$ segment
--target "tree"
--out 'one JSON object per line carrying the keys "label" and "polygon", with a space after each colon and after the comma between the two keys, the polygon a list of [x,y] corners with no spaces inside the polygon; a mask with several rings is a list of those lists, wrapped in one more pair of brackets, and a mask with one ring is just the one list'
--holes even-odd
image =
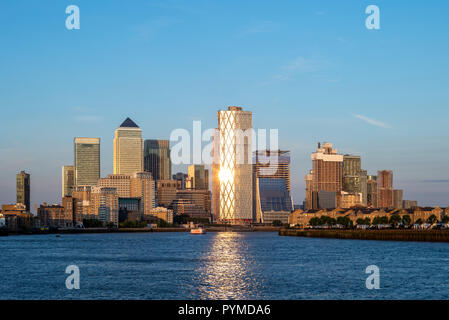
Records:
{"label": "tree", "polygon": [[420,225],[424,224],[423,223],[423,222],[421,218],[420,218],[414,222],[417,224]]}
{"label": "tree", "polygon": [[364,219],[364,224],[369,226],[370,224],[371,226],[371,219],[368,217]]}
{"label": "tree", "polygon": [[402,219],[401,219],[400,215],[396,214],[394,214],[390,217],[389,222],[389,223],[393,225],[395,227],[397,227],[399,223],[400,223]]}
{"label": "tree", "polygon": [[409,215],[404,215],[402,218],[402,222],[405,226],[409,226],[411,222],[411,219]]}
{"label": "tree", "polygon": [[320,225],[320,219],[318,217],[314,217],[309,220],[309,225],[313,226],[317,226]]}
{"label": "tree", "polygon": [[388,224],[389,222],[389,220],[387,216],[382,216],[380,219],[380,223],[383,224]]}
{"label": "tree", "polygon": [[449,223],[449,216],[445,215],[444,217],[443,215],[442,222],[446,224]]}
{"label": "tree", "polygon": [[356,224],[359,225],[365,225],[365,219],[361,218],[359,218],[356,220]]}
{"label": "tree", "polygon": [[283,225],[282,221],[278,220],[274,220],[272,223],[273,226],[282,226]]}
{"label": "tree", "polygon": [[428,223],[433,224],[437,222],[438,221],[436,216],[433,214],[427,219],[427,221]]}
{"label": "tree", "polygon": [[353,223],[351,219],[350,218],[345,216],[342,216],[337,218],[337,224],[339,224],[345,227],[346,228],[351,228],[353,227]]}

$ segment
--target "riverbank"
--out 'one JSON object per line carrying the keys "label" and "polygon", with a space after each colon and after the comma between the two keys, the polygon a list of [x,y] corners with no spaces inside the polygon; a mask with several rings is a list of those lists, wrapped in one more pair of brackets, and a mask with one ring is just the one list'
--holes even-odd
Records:
{"label": "riverbank", "polygon": [[[160,232],[190,232],[190,228],[167,227],[169,228],[120,228],[116,229],[110,228],[76,228],[64,229],[44,230],[46,231],[39,230],[35,230],[24,232],[9,232],[5,231],[2,235],[4,236],[11,235],[51,234],[80,234],[103,233],[137,233]],[[205,228],[207,232],[279,232],[282,227],[262,226],[256,226],[252,227],[244,226],[207,226]]]}
{"label": "riverbank", "polygon": [[278,232],[280,236],[314,237],[319,238],[353,239],[362,240],[400,241],[411,241],[434,242],[449,242],[449,230],[314,230],[292,229],[282,229]]}

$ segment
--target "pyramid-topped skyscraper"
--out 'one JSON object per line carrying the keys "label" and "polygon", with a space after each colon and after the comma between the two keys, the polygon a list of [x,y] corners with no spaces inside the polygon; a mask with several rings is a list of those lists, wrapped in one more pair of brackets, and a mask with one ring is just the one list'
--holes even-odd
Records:
{"label": "pyramid-topped skyscraper", "polygon": [[113,165],[114,169],[114,174],[119,174],[132,175],[138,172],[143,172],[143,146],[142,131],[134,121],[127,117],[125,120],[115,132],[114,145],[114,161]]}
{"label": "pyramid-topped skyscraper", "polygon": [[124,122],[119,126],[122,128],[139,128],[139,126],[132,120],[128,117],[127,117]]}

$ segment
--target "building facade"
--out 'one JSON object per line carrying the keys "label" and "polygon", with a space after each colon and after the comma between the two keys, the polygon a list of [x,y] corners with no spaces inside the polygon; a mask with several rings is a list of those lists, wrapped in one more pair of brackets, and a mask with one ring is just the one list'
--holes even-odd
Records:
{"label": "building facade", "polygon": [[204,165],[190,165],[188,168],[188,175],[186,183],[186,189],[207,190],[209,189],[209,172],[205,167]]}
{"label": "building facade", "polygon": [[144,171],[143,160],[143,146],[142,131],[129,117],[116,129],[115,133],[113,149],[113,174],[119,174],[132,175],[135,173]]}
{"label": "building facade", "polygon": [[218,174],[219,186],[219,219],[223,222],[234,224],[243,224],[250,223],[253,219],[253,188],[252,165],[252,113],[241,108],[241,107],[228,107],[228,110],[221,110],[217,112],[218,121],[219,139],[218,143],[219,161],[219,170]]}
{"label": "building facade", "polygon": [[119,208],[119,197],[115,188],[103,187],[93,186],[91,192],[91,198],[92,212],[95,217],[99,220],[105,224],[111,223],[116,226],[118,226]]}
{"label": "building facade", "polygon": [[157,182],[159,180],[171,180],[171,166],[170,149],[169,140],[151,140],[149,139],[144,141],[144,171],[149,172],[153,175],[153,179]]}
{"label": "building facade", "polygon": [[255,196],[256,200],[256,217],[255,221],[258,223],[271,224],[276,220],[286,223],[288,222],[288,218],[293,209],[292,201],[290,193],[287,187],[286,180],[282,178],[257,178],[256,183],[256,192]]}
{"label": "building facade", "polygon": [[74,150],[75,182],[75,186],[83,186],[88,185],[92,186],[96,185],[100,176],[100,138],[82,138],[78,137],[74,139]]}
{"label": "building facade", "polygon": [[393,179],[393,172],[390,170],[384,170],[378,171],[377,178],[377,196],[378,200],[377,200],[379,208],[390,208],[394,206],[394,202]]}
{"label": "building facade", "polygon": [[42,226],[57,227],[73,227],[73,216],[71,211],[66,211],[64,207],[60,205],[55,204],[51,205],[44,203],[38,209],[38,217],[40,221]]}
{"label": "building facade", "polygon": [[404,208],[403,207],[403,190],[399,189],[395,189],[394,191],[393,189],[393,208],[398,209]]}
{"label": "building facade", "polygon": [[31,207],[30,206],[30,175],[24,171],[22,171],[16,175],[16,203],[25,205],[27,211],[30,212]]}
{"label": "building facade", "polygon": [[378,208],[377,195],[377,176],[373,175],[368,175],[367,178],[367,207],[372,208]]}
{"label": "building facade", "polygon": [[310,175],[306,176],[306,190],[308,186],[308,179],[310,179],[309,184],[309,188],[306,192],[306,204],[312,206],[312,209],[317,209],[317,204],[313,199],[314,192],[327,191],[335,192],[337,196],[337,207],[340,203],[341,192],[343,188],[343,155],[338,154],[338,150],[334,148],[331,143],[324,142],[323,144],[319,143],[316,152],[311,154],[312,168]]}
{"label": "building facade", "polygon": [[67,166],[63,166],[62,169],[62,197],[67,197],[71,196],[72,191],[75,186],[75,166],[69,165]]}

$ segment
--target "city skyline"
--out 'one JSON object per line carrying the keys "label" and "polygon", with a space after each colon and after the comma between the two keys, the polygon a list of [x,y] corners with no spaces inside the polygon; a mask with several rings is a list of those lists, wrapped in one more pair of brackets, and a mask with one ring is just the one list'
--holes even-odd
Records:
{"label": "city skyline", "polygon": [[[446,205],[449,192],[449,166],[447,122],[449,93],[445,90],[449,44],[443,12],[447,12],[449,3],[429,3],[425,8],[407,4],[407,18],[403,13],[403,4],[377,1],[382,13],[382,29],[373,33],[364,27],[366,1],[318,4],[287,1],[281,9],[264,2],[255,12],[250,4],[240,4],[237,11],[230,2],[226,7],[219,3],[199,3],[191,5],[181,1],[163,5],[138,1],[123,14],[118,2],[112,1],[104,5],[80,0],[82,25],[80,30],[69,32],[64,27],[64,5],[17,1],[5,4],[0,21],[0,30],[9,30],[3,37],[6,50],[0,53],[3,73],[0,83],[4,89],[0,102],[6,120],[0,130],[0,154],[0,203],[13,203],[16,196],[14,185],[16,173],[22,169],[31,174],[31,203],[59,202],[61,186],[60,169],[71,162],[73,149],[72,137],[101,137],[101,177],[113,172],[112,155],[113,130],[128,116],[140,123],[145,139],[167,139],[174,128],[191,129],[193,120],[201,120],[206,128],[216,128],[215,111],[226,106],[238,104],[253,112],[255,128],[279,128],[281,149],[291,150],[292,194],[297,204],[304,198],[305,183],[303,178],[310,166],[309,156],[318,141],[329,141],[338,146],[342,153],[362,156],[364,168],[371,176],[384,169],[394,171],[396,188],[404,190],[404,199],[418,200],[421,205]],[[428,18],[425,24],[413,24],[406,21],[417,21],[424,16]],[[187,169],[174,167],[173,173]],[[38,11],[42,19],[33,19]],[[14,22],[19,15],[21,23]],[[234,24],[228,24],[230,16]]]}
{"label": "city skyline", "polygon": [[[337,191],[337,194],[344,193],[343,189],[349,192],[350,195],[354,193],[361,192],[360,205],[367,206],[366,200],[365,200],[369,186],[366,186],[364,190],[360,189],[357,191],[351,189],[360,184],[354,181],[353,172],[359,172],[365,175],[365,184],[374,178],[376,179],[376,184],[375,191],[376,197],[375,203],[384,203],[383,205],[373,206],[370,202],[371,207],[378,207],[382,208],[391,207],[393,203],[400,203],[400,206],[395,206],[396,209],[402,207],[402,199],[409,203],[417,200],[406,200],[403,196],[404,190],[400,189],[393,189],[393,171],[391,170],[379,169],[376,171],[377,175],[371,175],[365,170],[361,169],[362,157],[361,155],[342,154],[328,142],[318,142],[318,148],[316,152],[311,152],[311,158],[313,166],[313,169],[306,173],[304,177],[306,186],[304,198],[303,199],[295,198],[295,194],[291,192],[291,197],[296,205],[304,204],[305,209],[319,209],[314,205],[308,204],[308,198],[312,197],[308,193],[307,181],[316,179],[315,175],[311,172],[320,172],[316,166],[316,159],[324,159],[332,164],[337,160],[340,165],[340,173],[338,174],[332,169],[326,173],[326,179],[330,178],[333,182],[331,184],[339,183],[339,187],[331,187],[329,190]],[[219,195],[223,193],[223,190],[227,190],[225,193],[234,190],[237,185],[242,191],[235,194],[240,194],[245,190],[246,183],[235,183],[234,180],[239,180],[230,166],[233,164],[235,166],[238,162],[235,158],[243,156],[238,152],[235,154],[236,150],[240,150],[239,143],[245,142],[242,145],[241,151],[244,150],[245,158],[246,159],[246,154],[249,154],[247,150],[251,150],[251,142],[246,140],[240,141],[238,137],[235,141],[231,139],[235,134],[230,135],[229,131],[231,128],[238,129],[240,128],[235,128],[236,124],[244,129],[252,129],[252,112],[244,109],[241,107],[231,106],[225,111],[219,109],[217,113],[218,119],[218,127],[217,132],[219,132],[224,143],[220,144],[219,149],[226,152],[218,153],[219,158],[214,160],[214,163],[208,165],[202,164],[187,164],[187,171],[189,176],[193,176],[196,171],[195,167],[201,167],[203,171],[207,166],[206,173],[210,170],[214,173],[214,168],[218,173],[212,175],[206,184],[208,186],[208,190],[218,195],[216,199],[217,203],[215,209],[218,213],[215,213],[216,218],[220,217],[221,212],[220,208],[229,206],[233,208],[236,204],[226,204],[221,201]],[[101,158],[100,154],[101,148],[96,148],[92,154],[91,147],[96,145],[100,145],[101,138],[92,138],[82,137],[84,138],[75,137],[73,141],[75,146],[74,150],[75,160],[76,164],[80,151],[78,151],[81,147],[85,148],[88,146],[88,152],[82,151],[82,159],[88,159],[89,167],[85,168],[94,168],[99,165],[91,162],[99,161]],[[283,160],[278,160],[278,164],[277,171],[270,174],[282,176],[285,181],[286,190],[290,193],[290,187],[288,187],[290,180],[296,180],[290,178],[290,169],[285,169],[282,163]],[[76,176],[76,165],[63,165],[60,179],[61,181],[62,193],[67,192],[70,184],[66,185],[67,175],[66,169],[70,169],[74,171],[73,175]],[[253,166],[259,166],[257,159],[259,152],[261,156],[266,157],[265,151],[269,157],[271,152],[269,149],[258,149],[252,152],[253,156],[250,172],[254,170]],[[100,175],[98,181],[87,184],[89,186],[101,186],[101,182],[112,177],[131,177],[130,175],[126,175],[113,173],[108,173],[104,176]],[[327,186],[329,183],[325,181],[320,182],[316,181],[311,186],[316,184],[316,186],[310,188],[316,192],[327,192],[328,187]],[[22,170],[15,176],[17,177],[16,196],[19,197],[19,176],[26,174],[28,177],[28,184],[29,184],[31,173]],[[143,159],[139,160],[143,166],[144,150],[143,141],[158,142],[158,140],[147,139],[139,138],[141,142],[141,149],[139,153]],[[132,127],[138,127],[128,116],[121,126],[132,123]],[[76,177],[72,177],[73,189],[77,186],[86,186],[85,182],[80,185],[76,183]],[[228,190],[222,187],[230,181],[236,185]],[[130,173],[131,175],[138,174],[148,174],[152,175],[151,172],[145,172],[136,169],[137,171]],[[36,206],[41,203],[49,203],[60,204],[60,201],[50,202],[52,201],[42,200],[44,201],[34,203]],[[390,189],[390,194],[383,196],[380,190],[384,188]],[[278,150],[273,153],[278,156],[284,153],[289,153],[289,151],[284,151]],[[169,146],[171,140],[161,140],[166,148]],[[340,201],[337,195],[336,204],[334,207],[340,207]],[[234,153],[230,158],[229,153],[234,147],[235,142],[236,143]],[[350,179],[349,185],[345,188],[344,186],[346,179]],[[419,204],[422,206],[432,206],[447,207],[433,204],[431,205],[425,205]],[[227,195],[225,198],[233,200],[234,196]],[[348,160],[349,167],[346,167],[342,164]],[[214,176],[217,182],[217,188],[214,188]],[[221,172],[221,166],[223,165],[228,166]],[[253,208],[251,208],[245,211],[254,213]],[[28,208],[31,209],[31,201],[29,200]],[[142,132],[139,128],[139,137],[142,136]],[[227,215],[231,214],[233,216],[234,208]],[[288,156],[288,163],[290,166],[290,156]],[[387,183],[381,182],[385,179],[388,179]],[[114,155],[112,160],[114,163],[116,159]],[[383,175],[387,175],[389,178],[383,178]],[[175,176],[173,176],[173,180],[170,181],[176,181]],[[30,198],[30,191],[28,191],[28,198]],[[380,197],[386,198],[383,202]],[[226,117],[225,121],[219,120]],[[190,184],[193,182],[189,180],[187,183]],[[321,182],[324,186],[318,186]],[[170,153],[170,149],[168,147],[168,154]],[[16,203],[23,203],[17,200]],[[209,141],[213,143],[213,138]],[[265,164],[265,166],[270,166],[270,164]],[[288,174],[282,170],[287,170]],[[187,173],[179,172],[185,174],[187,177]],[[333,177],[333,175],[337,175],[338,177]],[[368,191],[368,197],[371,195]],[[243,165],[247,164],[246,160]],[[239,173],[242,169],[238,169]],[[228,176],[224,175],[228,172]],[[329,195],[323,195],[324,196],[329,197]],[[253,198],[252,194],[249,198]],[[171,163],[170,159],[167,160]],[[238,118],[243,116],[243,118]],[[88,158],[93,156],[93,158]],[[248,189],[249,191],[252,187]],[[253,190],[251,194],[255,191]],[[324,201],[329,201],[328,199]],[[246,181],[247,179],[242,180]],[[380,195],[378,200],[377,198]]]}

